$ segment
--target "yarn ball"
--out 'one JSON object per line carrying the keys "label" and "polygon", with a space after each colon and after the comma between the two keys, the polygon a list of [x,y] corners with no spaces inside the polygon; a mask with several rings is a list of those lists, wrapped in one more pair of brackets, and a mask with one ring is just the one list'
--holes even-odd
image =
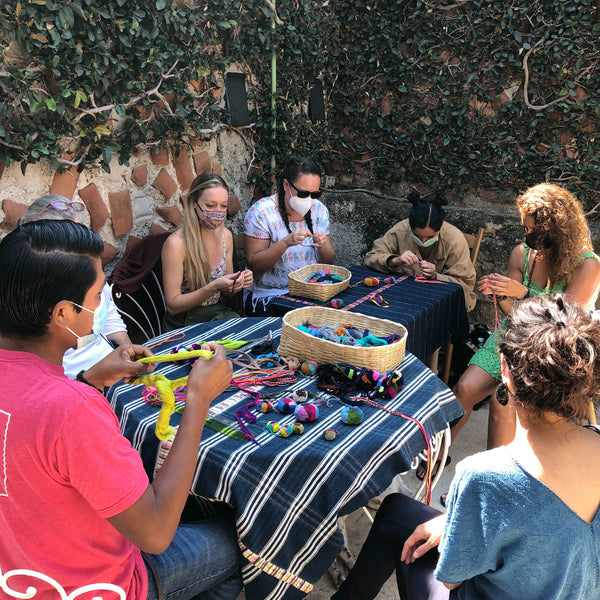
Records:
{"label": "yarn ball", "polygon": [[318,419],[319,413],[318,407],[312,404],[302,404],[296,408],[295,413],[297,420],[301,422],[313,422]]}
{"label": "yarn ball", "polygon": [[304,375],[311,376],[315,375],[317,371],[318,366],[316,362],[312,361],[309,360],[302,363],[300,367],[300,370]]}
{"label": "yarn ball", "polygon": [[357,425],[363,422],[364,418],[364,413],[360,408],[352,407],[344,407],[341,412],[341,419],[343,423],[351,425]]}
{"label": "yarn ball", "polygon": [[300,435],[304,433],[304,426],[300,423],[296,423],[292,425],[293,429],[293,434],[296,435]]}
{"label": "yarn ball", "polygon": [[390,285],[390,284],[394,284],[396,281],[395,277],[388,277],[384,279],[384,283]]}
{"label": "yarn ball", "polygon": [[274,421],[268,421],[265,426],[266,430],[270,432],[271,433],[276,433],[278,432],[280,427],[278,422]]}
{"label": "yarn ball", "polygon": [[274,408],[272,403],[268,401],[258,400],[255,405],[255,406],[259,412],[264,413],[272,412]]}
{"label": "yarn ball", "polygon": [[331,429],[328,429],[324,430],[323,435],[324,439],[328,441],[332,441],[335,440],[338,434],[337,430]]}
{"label": "yarn ball", "polygon": [[368,287],[375,287],[379,285],[380,283],[379,279],[375,277],[368,277],[364,279],[364,284]]}
{"label": "yarn ball", "polygon": [[293,398],[288,397],[284,397],[279,400],[277,404],[277,409],[280,413],[285,414],[291,414],[295,412],[296,407],[296,403]]}
{"label": "yarn ball", "polygon": [[338,309],[343,307],[344,303],[342,299],[338,298],[333,298],[330,302],[330,306],[333,308]]}
{"label": "yarn ball", "polygon": [[291,436],[294,432],[293,426],[290,424],[288,425],[281,425],[279,428],[279,435],[282,437],[286,438]]}
{"label": "yarn ball", "polygon": [[303,403],[307,401],[309,395],[307,390],[301,389],[299,390],[295,390],[292,395],[293,399],[298,403]]}

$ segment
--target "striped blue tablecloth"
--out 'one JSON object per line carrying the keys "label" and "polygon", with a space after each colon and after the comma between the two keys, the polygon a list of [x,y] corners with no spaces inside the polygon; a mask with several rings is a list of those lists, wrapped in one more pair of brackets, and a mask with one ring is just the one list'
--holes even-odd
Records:
{"label": "striped blue tablecloth", "polygon": [[[261,415],[260,421],[248,427],[261,445],[237,440],[209,428],[204,429],[192,490],[198,495],[225,501],[233,507],[240,541],[255,564],[244,561],[243,573],[248,600],[302,598],[326,571],[343,547],[344,541],[337,524],[338,517],[356,510],[387,488],[395,475],[408,469],[415,456],[425,448],[425,439],[415,423],[373,407],[364,405],[365,421],[354,428],[340,421],[341,400],[331,399],[328,405],[321,405],[318,422],[305,425],[304,435],[281,438],[263,431],[267,419],[292,424],[295,418],[274,412]],[[451,391],[412,354],[407,353],[401,367],[405,380],[404,387],[394,399],[381,402],[388,408],[409,415],[421,422],[431,437],[464,412]],[[140,453],[150,477],[154,472],[159,442],[153,433],[159,410],[142,401],[142,387],[119,383],[109,389],[107,396],[119,419],[122,431]],[[158,355],[167,352],[176,344],[225,339],[249,339],[264,336],[270,329],[278,339],[281,332],[281,318],[247,318],[201,324],[187,329],[185,340],[165,343],[154,350]],[[232,389],[218,397],[211,405],[211,414],[221,422],[235,424],[233,413],[251,400],[247,394]],[[190,368],[162,362],[157,368],[171,379],[186,376]],[[300,377],[285,390],[304,389],[318,393],[314,378]],[[338,429],[339,435],[334,441],[325,441],[323,431],[328,428]],[[281,393],[283,388],[265,387],[263,393]],[[172,415],[171,424],[178,425],[179,415]]]}
{"label": "striped blue tablecloth", "polygon": [[[354,266],[350,268],[352,275],[350,285],[359,284],[355,287],[349,287],[335,297],[342,299],[346,307],[364,298],[362,302],[351,308],[349,312],[357,312],[374,317],[392,320],[405,326],[408,332],[406,349],[424,362],[435,350],[443,345],[453,336],[468,334],[468,320],[463,291],[460,285],[448,282],[417,282],[414,277],[407,276],[398,283],[381,290],[384,285],[383,280],[391,275],[382,274],[363,266]],[[329,302],[321,302],[286,296],[272,299],[270,305],[274,315],[283,316],[286,312],[306,305],[329,306]],[[380,294],[390,305],[389,309],[375,305],[365,297],[371,294]],[[381,283],[381,287],[368,287],[361,282],[367,277],[377,277]]]}

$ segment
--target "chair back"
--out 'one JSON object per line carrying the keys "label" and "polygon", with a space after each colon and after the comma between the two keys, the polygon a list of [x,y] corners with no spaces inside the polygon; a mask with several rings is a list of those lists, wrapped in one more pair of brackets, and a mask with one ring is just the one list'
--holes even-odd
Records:
{"label": "chair back", "polygon": [[476,235],[469,234],[462,232],[467,242],[470,251],[470,255],[473,266],[475,267],[485,229],[484,227],[480,227]]}
{"label": "chair back", "polygon": [[135,343],[142,343],[161,334],[162,330],[162,321],[166,311],[166,306],[162,283],[162,266],[161,257],[162,247],[170,233],[147,236],[128,248],[108,279],[112,286],[112,293],[115,304],[125,323],[130,339]]}
{"label": "chair back", "polygon": [[245,235],[242,231],[241,233],[233,234],[233,267],[235,271],[243,270],[247,264],[245,254]]}

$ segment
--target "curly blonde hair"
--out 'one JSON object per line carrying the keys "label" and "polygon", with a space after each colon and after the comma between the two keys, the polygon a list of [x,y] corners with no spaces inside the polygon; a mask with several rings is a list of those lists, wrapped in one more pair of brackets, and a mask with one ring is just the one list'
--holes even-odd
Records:
{"label": "curly blonde hair", "polygon": [[537,229],[547,229],[553,244],[549,249],[539,249],[540,254],[547,258],[551,285],[563,280],[568,282],[574,267],[584,251],[592,249],[590,236],[582,205],[571,192],[559,186],[548,183],[541,183],[530,188],[517,198],[516,205],[522,217],[532,216]]}
{"label": "curly blonde hair", "polygon": [[552,299],[544,297],[531,298],[519,303],[508,317],[506,329],[499,349],[505,360],[511,375],[513,385],[512,398],[533,415],[542,416],[549,411],[568,419],[579,420],[586,416],[590,400],[596,400],[600,389],[600,326],[592,317],[590,313],[576,304],[567,301],[559,294]]}

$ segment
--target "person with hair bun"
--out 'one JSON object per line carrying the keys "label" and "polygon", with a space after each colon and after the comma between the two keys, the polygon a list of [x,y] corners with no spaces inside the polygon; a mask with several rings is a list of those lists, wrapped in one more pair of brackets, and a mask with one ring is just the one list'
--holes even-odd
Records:
{"label": "person with hair bun", "polygon": [[[593,309],[600,289],[600,259],[593,251],[588,227],[581,203],[567,190],[554,184],[542,183],[529,188],[517,198],[516,203],[524,229],[525,241],[514,248],[510,256],[507,275],[494,273],[481,278],[477,287],[484,294],[495,296],[498,306],[508,314],[517,301],[530,296],[551,296],[563,291],[566,298],[588,309]],[[501,367],[497,344],[503,334],[499,327],[473,357],[453,390],[467,414],[451,428],[453,440],[472,413],[473,406],[494,392],[501,380]],[[515,413],[511,405],[503,408],[493,396],[490,402],[488,433],[488,449],[508,443],[514,438],[515,424]]]}
{"label": "person with hair bun", "polygon": [[162,323],[166,331],[212,320],[236,318],[240,316],[222,301],[252,284],[252,271],[233,272],[233,237],[231,231],[223,226],[227,216],[228,186],[220,176],[212,173],[203,173],[195,178],[183,201],[184,215],[183,226],[167,238],[162,250],[163,285],[167,312]]}
{"label": "person with hair bun", "polygon": [[510,444],[470,456],[459,463],[450,490],[446,515],[399,493],[385,497],[354,567],[332,600],[368,600],[376,597],[380,588],[395,570],[401,600],[473,600],[483,598],[498,600],[522,600],[526,598],[561,600],[600,598],[600,579],[597,575],[600,553],[600,429],[580,425],[590,400],[597,400],[600,389],[600,326],[587,311],[559,294],[556,298],[530,298],[517,305],[509,317],[500,349],[503,396],[517,414],[516,436]]}
{"label": "person with hair bun", "polygon": [[280,176],[277,193],[259,200],[250,207],[245,218],[245,245],[246,259],[255,276],[255,282],[251,289],[245,291],[245,314],[260,316],[269,314],[269,302],[275,297],[288,293],[288,273],[308,265],[319,263],[332,264],[335,259],[335,252],[330,238],[328,209],[319,200],[321,193],[321,172],[319,167],[310,157],[293,156],[289,159]]}
{"label": "person with hair bun", "polygon": [[422,199],[420,194],[413,190],[406,198],[413,204],[408,218],[398,223],[375,241],[373,247],[365,256],[365,265],[375,270],[386,273],[401,272],[422,276],[428,279],[435,279],[457,283],[463,287],[467,310],[472,310],[476,302],[474,290],[476,275],[470,256],[470,252],[465,237],[459,229],[444,221],[444,211],[442,207],[447,204],[446,198],[440,193]]}

